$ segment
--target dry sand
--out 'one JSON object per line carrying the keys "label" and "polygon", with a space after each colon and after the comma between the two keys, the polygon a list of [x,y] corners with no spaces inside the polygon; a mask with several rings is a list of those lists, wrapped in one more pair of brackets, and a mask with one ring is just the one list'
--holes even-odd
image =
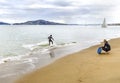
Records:
{"label": "dry sand", "polygon": [[17,80],[16,83],[120,83],[120,44],[120,40],[119,38],[117,39],[113,39],[108,42],[111,44],[112,49],[108,54],[104,53],[100,55],[97,54],[96,51],[97,48],[103,44],[95,46],[94,46],[76,53],[70,55],[60,59],[49,65],[32,73],[26,75]]}

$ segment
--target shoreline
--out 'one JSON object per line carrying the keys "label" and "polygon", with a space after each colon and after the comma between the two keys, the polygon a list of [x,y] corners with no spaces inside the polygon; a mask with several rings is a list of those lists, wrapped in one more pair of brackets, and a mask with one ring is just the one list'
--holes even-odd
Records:
{"label": "shoreline", "polygon": [[108,42],[111,44],[112,49],[110,53],[108,54],[102,53],[104,54],[99,55],[96,53],[96,49],[100,46],[102,45],[96,45],[83,50],[76,53],[70,54],[68,56],[64,56],[64,57],[57,60],[53,63],[49,64],[48,66],[44,67],[26,75],[21,77],[22,78],[17,79],[16,83],[81,83],[79,82],[86,83],[119,83],[120,81],[118,78],[119,78],[120,74],[119,69],[120,71],[120,60],[119,53],[120,55],[119,49],[120,51],[120,45],[116,45],[120,42],[120,38],[114,38],[116,39],[112,39]]}

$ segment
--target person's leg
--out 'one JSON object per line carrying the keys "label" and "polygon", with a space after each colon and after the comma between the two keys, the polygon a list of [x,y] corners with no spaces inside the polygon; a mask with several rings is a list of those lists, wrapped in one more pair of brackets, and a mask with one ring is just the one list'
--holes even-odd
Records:
{"label": "person's leg", "polygon": [[102,51],[103,50],[106,52],[111,51],[109,50],[111,49],[102,47]]}
{"label": "person's leg", "polygon": [[49,40],[49,46],[52,42],[53,45],[53,41],[51,40]]}
{"label": "person's leg", "polygon": [[103,49],[106,53],[107,49],[103,47],[102,47],[102,51]]}
{"label": "person's leg", "polygon": [[51,40],[52,45],[53,43],[53,41]]}
{"label": "person's leg", "polygon": [[50,44],[50,39],[49,41],[49,46]]}
{"label": "person's leg", "polygon": [[106,48],[106,52],[110,51],[109,47],[107,50]]}

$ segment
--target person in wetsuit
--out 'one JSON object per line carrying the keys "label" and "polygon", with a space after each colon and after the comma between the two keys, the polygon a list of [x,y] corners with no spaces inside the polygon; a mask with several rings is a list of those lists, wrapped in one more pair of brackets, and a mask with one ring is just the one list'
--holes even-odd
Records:
{"label": "person in wetsuit", "polygon": [[53,44],[54,37],[53,39],[52,35],[51,35],[48,37],[49,45],[51,45],[51,42]]}
{"label": "person in wetsuit", "polygon": [[103,45],[102,50],[105,50],[103,51],[107,52],[111,50],[111,47],[107,40],[104,39],[104,47]]}

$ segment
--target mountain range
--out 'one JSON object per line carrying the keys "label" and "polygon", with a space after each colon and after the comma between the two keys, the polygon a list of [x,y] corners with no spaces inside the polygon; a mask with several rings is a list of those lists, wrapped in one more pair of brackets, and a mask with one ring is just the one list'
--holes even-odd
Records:
{"label": "mountain range", "polygon": [[36,20],[34,21],[29,21],[21,23],[15,23],[12,25],[66,25],[62,23],[50,22],[52,21],[40,20]]}
{"label": "mountain range", "polygon": [[66,25],[68,24],[54,22],[43,20],[37,20],[33,21],[29,21],[20,23],[16,23],[10,24],[11,23],[0,22],[0,25]]}
{"label": "mountain range", "polygon": [[1,22],[0,21],[0,25],[11,25],[9,23]]}

